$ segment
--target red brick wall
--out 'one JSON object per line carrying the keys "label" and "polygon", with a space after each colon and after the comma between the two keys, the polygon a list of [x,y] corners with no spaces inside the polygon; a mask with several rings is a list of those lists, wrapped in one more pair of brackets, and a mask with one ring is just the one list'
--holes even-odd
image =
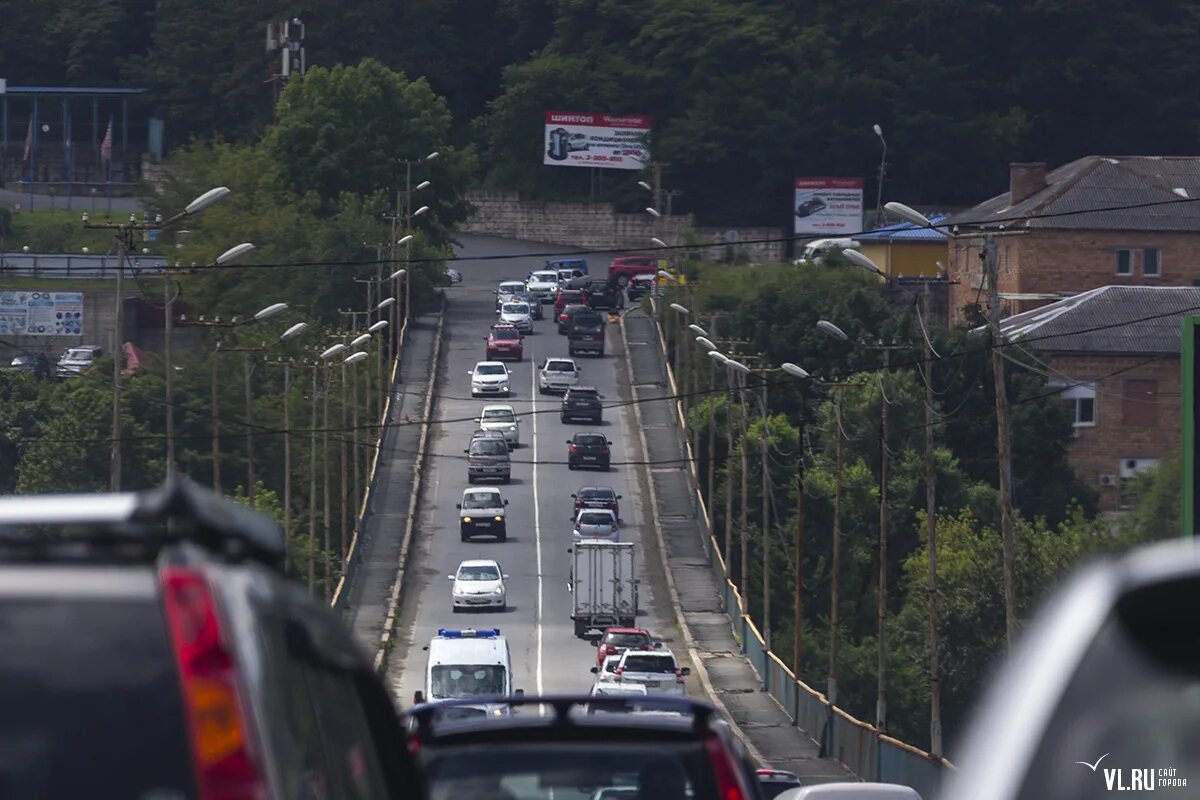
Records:
{"label": "red brick wall", "polygon": [[[1056,230],[1039,229],[1023,232],[1000,233],[996,235],[1000,292],[1037,293],[1080,292],[1106,285],[1190,286],[1200,278],[1200,233],[1174,233]],[[962,307],[977,300],[986,306],[986,290],[980,293],[977,287],[981,273],[981,263],[978,257],[982,240],[979,236],[958,235],[948,245],[948,267],[951,280],[950,301],[952,322],[960,320]],[[1160,249],[1160,277],[1147,277],[1142,274],[1142,248]],[[1116,274],[1116,252],[1120,247],[1134,250],[1131,275],[1121,276]],[[1052,301],[1003,301],[1006,316],[1035,308]]]}
{"label": "red brick wall", "polygon": [[[1181,431],[1180,408],[1180,364],[1178,356],[1164,356],[1143,365],[1149,356],[1090,356],[1061,354],[1047,359],[1054,369],[1078,381],[1094,379],[1096,388],[1095,409],[1096,426],[1075,428],[1077,435],[1070,444],[1068,454],[1070,463],[1082,480],[1100,492],[1102,510],[1118,510],[1120,503],[1119,468],[1123,459],[1138,458],[1161,458],[1179,446]],[[1157,396],[1131,398],[1128,392],[1128,381],[1157,381]],[[1147,409],[1153,409],[1156,424],[1146,427],[1127,424],[1131,415],[1144,416]],[[1101,486],[1101,475],[1119,476],[1115,486]],[[1125,408],[1135,402],[1137,407]]]}

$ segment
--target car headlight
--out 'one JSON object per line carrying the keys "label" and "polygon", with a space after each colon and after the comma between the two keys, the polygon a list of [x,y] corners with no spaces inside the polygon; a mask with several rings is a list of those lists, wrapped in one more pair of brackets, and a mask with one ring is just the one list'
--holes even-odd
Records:
{"label": "car headlight", "polygon": [[498,718],[504,716],[503,709],[499,708],[493,708],[492,711],[492,716]]}
{"label": "car headlight", "polygon": [[465,523],[470,523],[473,519],[469,516],[463,516],[460,520]]}
{"label": "car headlight", "polygon": [[461,588],[456,585],[453,589],[453,594],[456,596],[460,596],[465,594],[465,591]]}
{"label": "car headlight", "polygon": [[494,591],[495,594],[500,595],[504,594],[505,591],[503,586],[498,586]]}
{"label": "car headlight", "polygon": [[518,426],[515,424],[509,426],[508,430],[512,432],[516,432],[518,430]]}
{"label": "car headlight", "polygon": [[498,521],[503,521],[503,517],[497,514],[494,518],[495,521],[500,522]]}

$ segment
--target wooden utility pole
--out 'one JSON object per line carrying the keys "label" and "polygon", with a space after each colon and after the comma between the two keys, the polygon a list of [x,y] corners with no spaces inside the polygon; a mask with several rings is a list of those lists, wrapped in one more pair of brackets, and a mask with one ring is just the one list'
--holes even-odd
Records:
{"label": "wooden utility pole", "polygon": [[[763,370],[761,378],[762,429],[760,433],[761,497],[762,522],[761,526],[762,542],[762,580],[763,632],[767,651],[771,650],[772,637],[771,632],[771,617],[770,602],[771,598],[770,495],[771,486],[768,454],[769,440],[767,419],[769,414],[767,376]],[[764,681],[768,680],[769,670],[764,673]]]}
{"label": "wooden utility pole", "polygon": [[726,457],[727,469],[726,482],[724,528],[724,561],[727,572],[731,577],[733,567],[732,563],[733,521],[733,464],[735,435],[734,430],[734,383],[727,369],[725,377],[727,387],[726,422],[727,453]]}
{"label": "wooden utility pole", "polygon": [[331,377],[330,367],[322,362],[319,366],[324,375],[324,391],[322,399],[322,461],[323,483],[323,536],[325,587],[325,600],[329,600],[332,592],[331,535],[331,511],[329,433],[329,401]]}
{"label": "wooden utility pole", "polygon": [[255,473],[254,464],[254,431],[252,379],[253,365],[251,353],[245,351],[243,359],[244,383],[244,393],[246,428],[247,484],[247,496],[250,507],[255,509],[256,505]]}
{"label": "wooden utility pole", "polygon": [[1017,619],[1015,589],[1015,543],[1012,501],[1010,440],[1008,422],[1008,405],[1003,354],[1000,349],[1003,345],[1003,337],[1000,330],[1000,316],[1001,312],[998,279],[997,251],[993,236],[987,233],[982,254],[989,288],[989,304],[988,323],[991,330],[991,358],[994,381],[997,424],[997,447],[999,474],[1000,516],[1003,556],[1003,575],[1007,646],[1011,649],[1017,634]]}
{"label": "wooden utility pole", "polygon": [[748,483],[749,455],[747,449],[747,432],[744,396],[744,374],[735,372],[739,388],[739,410],[741,437],[739,448],[740,454],[740,488],[741,492],[740,509],[740,580],[739,589],[744,601],[748,605],[748,499]]}
{"label": "wooden utility pole", "polygon": [[838,646],[840,638],[839,631],[839,585],[840,565],[841,509],[844,486],[844,459],[842,411],[844,386],[839,384],[836,388],[835,399],[836,442],[835,453],[835,487],[832,529],[830,584],[831,588],[829,657],[827,683],[827,696],[831,705],[837,705]]}
{"label": "wooden utility pole", "polygon": [[223,492],[220,475],[220,430],[219,407],[219,358],[220,350],[218,341],[218,349],[212,354],[211,381],[211,416],[212,438],[212,457],[213,491],[219,495]]}
{"label": "wooden utility pole", "polygon": [[290,363],[286,360],[283,364],[283,399],[284,453],[284,496],[283,500],[284,526],[285,571],[289,571],[291,567],[292,500],[291,437],[290,390],[291,386],[290,375]]}
{"label": "wooden utility pole", "polygon": [[310,391],[310,432],[309,517],[308,521],[309,539],[309,549],[307,569],[307,585],[311,595],[315,587],[315,565],[318,545],[317,526],[317,438],[317,404],[318,382],[317,368],[312,369],[312,383]]}
{"label": "wooden utility pole", "polygon": [[878,578],[877,631],[877,688],[876,729],[881,732],[886,732],[886,653],[887,549],[888,525],[889,521],[887,496],[888,484],[888,404],[883,385],[890,366],[890,351],[886,346],[882,349],[883,357],[883,372],[879,375],[880,389],[880,452],[879,513]]}
{"label": "wooden utility pole", "polygon": [[938,649],[938,625],[936,527],[936,478],[934,444],[934,407],[932,347],[924,324],[929,314],[929,285],[925,283],[923,297],[923,320],[925,407],[925,443],[924,466],[926,490],[926,516],[928,565],[929,662],[930,678],[930,723],[931,753],[942,754],[942,735],[940,711],[940,683]]}
{"label": "wooden utility pole", "polygon": [[113,343],[113,396],[111,430],[112,442],[110,461],[110,488],[114,493],[121,490],[122,473],[121,410],[122,380],[122,369],[124,362],[124,303],[123,280],[132,233],[129,228],[120,227],[117,234],[116,306],[115,311]]}
{"label": "wooden utility pole", "polygon": [[342,362],[341,369],[341,390],[339,406],[340,416],[340,429],[342,433],[339,439],[340,496],[342,500],[339,504],[340,514],[340,555],[343,562],[347,556],[350,538],[348,518],[350,509],[348,493],[349,492],[348,481],[347,446],[345,433],[347,426],[347,394],[346,365]]}
{"label": "wooden utility pole", "polygon": [[[798,466],[796,478],[796,497],[794,543],[795,554],[794,565],[794,585],[793,608],[794,624],[792,672],[795,679],[800,680],[800,672],[803,636],[803,570],[804,496],[803,471],[802,460],[798,459]],[[801,432],[801,443],[803,443],[803,426]]]}
{"label": "wooden utility pole", "polygon": [[[710,358],[710,366],[708,387],[707,404],[708,415],[707,422],[707,470],[706,495],[709,513],[710,525],[713,518],[713,508],[715,484],[715,447],[716,443],[715,422],[716,362]],[[715,340],[717,335],[716,326],[716,317],[712,317],[710,322],[709,329]],[[708,533],[713,534],[712,526]]]}

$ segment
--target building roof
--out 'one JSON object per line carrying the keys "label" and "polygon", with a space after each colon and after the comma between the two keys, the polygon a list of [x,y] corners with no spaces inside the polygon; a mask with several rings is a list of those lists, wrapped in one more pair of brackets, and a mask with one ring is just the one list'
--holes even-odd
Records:
{"label": "building roof", "polygon": [[1002,320],[1001,331],[1007,341],[1024,341],[1039,351],[1066,353],[1143,354],[1179,354],[1181,342],[1181,319],[1186,315],[1200,314],[1200,287],[1105,286]]}
{"label": "building roof", "polygon": [[[865,233],[856,235],[855,239],[861,242],[909,242],[938,243],[945,242],[948,237],[946,233],[941,230],[919,227],[910,222],[903,222],[881,227]],[[931,223],[938,224],[945,220],[949,215],[944,214],[929,216]]]}
{"label": "building roof", "polygon": [[[1086,156],[1047,172],[1046,187],[1014,205],[1010,204],[1010,193],[1006,192],[950,217],[947,224],[968,227],[993,226],[1002,223],[1009,227],[1060,229],[1169,231],[1200,232],[1200,157],[1152,156]],[[1174,193],[1175,188],[1183,188],[1189,196],[1185,198]],[[1161,204],[1138,208],[1129,208],[1139,204]],[[1121,206],[1121,210],[1090,211]]]}

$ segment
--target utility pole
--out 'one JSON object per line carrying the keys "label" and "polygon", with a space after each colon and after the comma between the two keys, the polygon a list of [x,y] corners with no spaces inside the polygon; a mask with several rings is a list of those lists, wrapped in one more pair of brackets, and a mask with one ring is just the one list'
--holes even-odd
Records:
{"label": "utility pole", "polygon": [[274,110],[283,86],[293,76],[303,77],[306,70],[306,54],[304,46],[305,26],[299,18],[277,23],[267,23],[266,42],[266,53],[269,59],[274,52],[279,52],[280,59],[277,72],[274,66],[269,67],[269,81],[272,85],[272,100],[273,118],[275,118]]}
{"label": "utility pole", "polygon": [[164,382],[166,404],[166,471],[169,477],[175,470],[175,444],[174,411],[172,344],[174,304],[172,271],[169,265],[164,270]]}
{"label": "utility pole", "polygon": [[291,437],[290,392],[291,386],[289,361],[283,361],[283,399],[284,451],[284,520],[285,572],[290,571],[291,565],[292,501],[291,482]]}
{"label": "utility pole", "polygon": [[317,524],[317,485],[316,481],[317,471],[317,419],[318,367],[313,365],[310,395],[310,432],[309,517],[308,521],[309,539],[309,548],[307,570],[307,586],[311,595],[315,587],[315,572],[316,552],[318,547]]}
{"label": "utility pole", "polygon": [[733,479],[734,417],[734,383],[727,369],[725,377],[727,390],[726,407],[727,468],[724,525],[724,561],[727,572],[732,576],[732,545],[734,528],[733,523]]}
{"label": "utility pole", "polygon": [[117,234],[118,256],[116,278],[116,304],[114,326],[113,373],[112,440],[110,467],[110,489],[114,492],[120,491],[122,476],[121,414],[122,378],[122,369],[124,362],[124,300],[123,281],[132,231],[129,227],[119,227]]}
{"label": "utility pole", "polygon": [[827,682],[827,696],[831,707],[837,703],[837,688],[839,629],[839,602],[840,549],[841,531],[841,509],[844,487],[844,460],[842,411],[844,386],[840,384],[836,386],[835,399],[836,442],[835,453],[835,488],[832,530],[830,583],[831,587],[829,659]]}
{"label": "utility pole", "polygon": [[[934,395],[932,381],[932,349],[927,332],[923,330],[924,354],[925,412],[925,450],[924,465],[926,494],[928,573],[930,704],[930,724],[931,752],[939,755],[942,751],[942,735],[940,711],[940,684],[938,646],[938,626],[936,528],[936,475],[934,457]],[[929,284],[925,283],[923,295],[923,325],[929,314]]]}
{"label": "utility pole", "polygon": [[339,504],[340,514],[340,532],[341,536],[340,549],[341,558],[343,562],[347,556],[350,538],[348,521],[349,513],[347,447],[345,432],[347,425],[347,394],[346,365],[341,363],[341,390],[339,406],[340,416],[340,429],[342,433],[339,439],[340,496],[342,500]]}
{"label": "utility pole", "polygon": [[247,487],[247,496],[250,507],[255,509],[256,503],[255,475],[254,462],[254,440],[253,431],[254,425],[252,387],[252,376],[253,368],[251,352],[244,352],[243,357],[245,414],[246,424]]}
{"label": "utility pole", "polygon": [[992,336],[991,358],[994,381],[997,424],[997,448],[999,472],[1000,516],[1003,554],[1003,573],[1007,646],[1012,649],[1017,633],[1017,621],[1015,587],[1015,543],[1012,501],[1010,440],[1008,422],[1008,405],[1004,362],[1001,350],[1003,339],[1000,329],[1000,316],[1001,312],[998,279],[997,250],[992,234],[986,234],[982,253],[989,289],[989,305],[988,322]]}
{"label": "utility pole", "polygon": [[879,515],[877,637],[877,690],[876,729],[881,732],[886,732],[886,644],[885,640],[887,588],[887,542],[889,518],[887,497],[888,483],[888,402],[885,395],[883,381],[890,368],[890,349],[885,345],[882,350],[883,356],[883,370],[878,379],[880,383],[880,452]]}
{"label": "utility pole", "polygon": [[[706,493],[710,521],[710,525],[713,518],[713,508],[715,484],[715,445],[716,441],[715,426],[715,408],[716,368],[715,360],[709,359],[710,365],[707,400],[706,404],[708,412],[707,419],[707,478]],[[716,316],[711,318],[709,328],[714,339],[718,336],[716,325]],[[710,526],[710,535],[714,532]]]}
{"label": "utility pole", "polygon": [[[794,629],[792,671],[795,679],[800,681],[800,673],[803,633],[803,553],[804,507],[803,463],[802,457],[797,460],[795,523],[794,593],[793,601]],[[803,443],[803,427],[801,427],[800,443]]]}
{"label": "utility pole", "polygon": [[324,374],[324,393],[322,399],[322,461],[323,483],[323,537],[325,584],[325,600],[329,600],[332,593],[331,535],[330,480],[329,425],[329,401],[331,377],[330,368],[327,364],[320,364],[320,368]]}
{"label": "utility pole", "polygon": [[216,494],[220,495],[222,491],[220,475],[220,431],[219,408],[219,393],[218,389],[219,377],[219,360],[220,344],[218,340],[218,347],[212,356],[211,379],[211,415],[212,437],[212,459],[213,489]]}
{"label": "utility pole", "polygon": [[[771,589],[770,529],[770,476],[768,456],[768,426],[767,421],[769,413],[767,377],[764,369],[761,375],[762,430],[760,434],[761,483],[762,523],[761,527],[762,539],[762,573],[763,630],[767,652],[771,650],[771,613],[770,609]],[[769,681],[769,670],[764,670],[764,681]]]}
{"label": "utility pole", "polygon": [[739,390],[739,412],[741,432],[740,457],[741,500],[740,505],[740,581],[739,590],[748,608],[748,563],[749,559],[748,548],[748,481],[749,455],[747,449],[747,434],[744,393],[744,374],[736,372]]}

